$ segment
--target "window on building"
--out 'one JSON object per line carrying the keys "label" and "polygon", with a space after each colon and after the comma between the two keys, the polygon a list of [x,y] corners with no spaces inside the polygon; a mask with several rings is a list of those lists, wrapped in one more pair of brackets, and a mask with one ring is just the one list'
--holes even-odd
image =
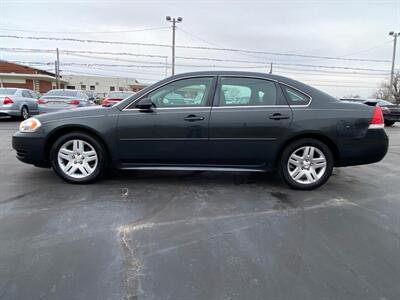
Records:
{"label": "window on building", "polygon": [[86,85],[81,85],[81,90],[86,90]]}
{"label": "window on building", "polygon": [[119,87],[119,91],[124,91],[124,88],[123,87]]}
{"label": "window on building", "polygon": [[75,89],[75,86],[69,85],[65,88],[70,89]]}
{"label": "window on building", "polygon": [[95,85],[90,85],[90,90],[94,91],[95,89]]}
{"label": "window on building", "polygon": [[115,87],[114,86],[110,86],[110,91],[115,91]]}

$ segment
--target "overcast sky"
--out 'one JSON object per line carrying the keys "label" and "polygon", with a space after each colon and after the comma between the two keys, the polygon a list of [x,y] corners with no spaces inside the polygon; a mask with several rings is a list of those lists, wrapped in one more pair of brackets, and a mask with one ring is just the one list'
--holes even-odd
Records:
{"label": "overcast sky", "polygon": [[[57,37],[164,44],[171,44],[171,33],[170,24],[164,20],[166,15],[184,17],[177,31],[177,45],[216,47],[280,53],[382,60],[387,62],[363,62],[249,53],[178,48],[176,56],[250,61],[259,63],[177,59],[177,72],[228,68],[263,72],[268,71],[270,62],[274,63],[273,72],[306,82],[339,97],[350,94],[359,94],[364,97],[369,97],[390,72],[393,42],[387,33],[392,30],[400,31],[400,0],[388,1],[236,1],[150,1],[73,1],[36,1],[0,0],[0,34],[4,35]],[[61,54],[61,64],[62,74],[80,73],[138,78],[141,82],[152,82],[165,76],[165,59],[128,56],[92,55],[83,57]],[[134,54],[152,54],[167,57],[169,64],[171,59],[171,48],[139,46],[0,38],[0,48],[12,48],[80,50],[111,52],[128,52]],[[54,62],[54,54],[8,52],[0,50],[0,59],[28,62]],[[144,61],[154,67],[68,66],[68,63],[133,64],[141,65]],[[367,71],[326,68],[320,66],[372,69]],[[398,49],[396,69],[400,69],[400,53]],[[50,71],[53,66],[37,66]],[[299,65],[314,65],[319,67],[299,66]]]}

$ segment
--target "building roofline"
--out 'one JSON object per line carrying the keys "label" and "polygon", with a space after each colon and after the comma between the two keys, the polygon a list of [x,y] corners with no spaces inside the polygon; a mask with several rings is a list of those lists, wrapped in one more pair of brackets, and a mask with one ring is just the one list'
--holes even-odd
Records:
{"label": "building roofline", "polygon": [[[36,74],[18,73],[0,73],[0,78],[21,78],[36,79],[40,79],[50,81],[54,81],[57,79],[53,76],[51,76],[43,74]],[[69,82],[68,81],[60,78],[60,82],[65,83]]]}
{"label": "building roofline", "polygon": [[26,65],[25,65],[18,63],[10,61],[0,59],[0,63],[3,62],[16,65],[23,67],[29,68],[34,70],[37,71],[43,72],[50,76],[56,77],[55,76],[55,74],[51,72],[37,68]]}

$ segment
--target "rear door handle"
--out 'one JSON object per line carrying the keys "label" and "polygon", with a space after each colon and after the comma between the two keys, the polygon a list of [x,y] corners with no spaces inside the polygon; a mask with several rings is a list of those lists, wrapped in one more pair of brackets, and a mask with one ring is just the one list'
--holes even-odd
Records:
{"label": "rear door handle", "polygon": [[196,115],[191,114],[187,116],[183,119],[186,121],[192,122],[195,121],[199,121],[204,120],[204,117],[200,116],[196,116]]}
{"label": "rear door handle", "polygon": [[275,113],[269,116],[269,118],[273,120],[289,119],[291,117],[288,115],[277,113]]}

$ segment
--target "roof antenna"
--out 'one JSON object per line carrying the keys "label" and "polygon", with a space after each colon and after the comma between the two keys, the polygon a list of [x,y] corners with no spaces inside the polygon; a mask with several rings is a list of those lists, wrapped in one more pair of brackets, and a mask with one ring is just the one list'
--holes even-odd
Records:
{"label": "roof antenna", "polygon": [[273,64],[271,61],[270,65],[270,69],[269,74],[272,74],[273,68]]}

